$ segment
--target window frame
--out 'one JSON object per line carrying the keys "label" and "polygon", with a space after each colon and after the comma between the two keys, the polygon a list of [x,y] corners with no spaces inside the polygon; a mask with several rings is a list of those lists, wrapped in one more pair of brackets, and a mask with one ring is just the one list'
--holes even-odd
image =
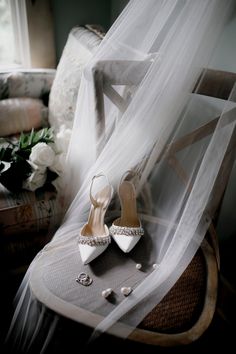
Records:
{"label": "window frame", "polygon": [[31,67],[31,60],[29,40],[29,34],[27,18],[26,4],[25,0],[9,0],[11,12],[13,27],[14,38],[15,44],[15,57],[16,65],[20,67],[24,67],[29,68]]}
{"label": "window frame", "polygon": [[12,70],[51,69],[56,69],[56,57],[54,31],[53,18],[53,13],[49,0],[8,0],[8,3],[11,15],[12,23],[12,28],[15,53],[13,60],[8,63],[0,63],[0,72],[4,72]]}

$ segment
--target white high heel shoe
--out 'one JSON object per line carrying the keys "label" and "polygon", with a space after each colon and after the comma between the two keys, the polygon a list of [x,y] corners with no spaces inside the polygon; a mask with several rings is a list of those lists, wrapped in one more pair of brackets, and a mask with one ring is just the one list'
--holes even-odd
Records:
{"label": "white high heel shoe", "polygon": [[110,228],[110,234],[122,251],[126,253],[130,252],[140,239],[144,232],[140,221],[137,213],[136,198],[136,193],[135,188],[133,183],[124,179],[131,171],[127,171],[121,179],[118,190],[118,194],[120,199],[121,207],[121,217],[115,220]]}
{"label": "white high heel shoe", "polygon": [[[84,225],[80,231],[78,241],[80,253],[83,264],[88,264],[102,253],[103,253],[108,246],[111,240],[108,227],[104,223],[104,217],[107,209],[112,197],[113,189],[106,176],[102,174],[98,174],[93,177],[90,188],[90,194],[91,206],[90,213],[88,218],[88,222]],[[92,188],[94,179],[102,176],[107,179],[108,185],[101,190],[93,198],[92,193]]]}

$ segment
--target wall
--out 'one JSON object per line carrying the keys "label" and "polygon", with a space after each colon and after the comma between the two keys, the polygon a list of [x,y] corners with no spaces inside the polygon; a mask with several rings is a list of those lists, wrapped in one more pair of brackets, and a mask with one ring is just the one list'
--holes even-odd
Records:
{"label": "wall", "polygon": [[99,24],[104,27],[105,31],[109,29],[111,22],[111,0],[55,0],[51,0],[52,7],[54,19],[54,26],[55,36],[56,50],[57,62],[60,57],[68,36],[69,32],[71,28],[77,25],[94,24]]}
{"label": "wall", "polygon": [[[221,36],[214,52],[211,60],[208,66],[214,69],[227,71],[236,72],[236,9],[232,14],[231,20],[229,22]],[[234,163],[234,167],[227,187],[219,217],[217,229],[220,238],[223,239],[229,238],[235,236],[236,232],[236,163]]]}
{"label": "wall", "polygon": [[[236,8],[232,14],[231,19],[221,36],[214,52],[211,60],[209,64],[210,67],[215,69],[236,72]],[[112,24],[122,11],[128,2],[128,0],[111,0],[111,22]]]}
{"label": "wall", "polygon": [[36,1],[26,0],[27,14],[29,33],[30,52],[31,60],[31,66],[34,68],[55,68],[56,63],[55,52],[54,33],[52,12],[49,0],[44,0]]}
{"label": "wall", "polygon": [[211,60],[209,65],[210,67],[222,70],[236,72],[236,9],[232,14],[231,19],[227,25],[219,40],[218,44],[213,54],[212,60]]}
{"label": "wall", "polygon": [[111,3],[111,23],[113,23],[122,11],[129,1],[130,0],[112,0]]}
{"label": "wall", "polygon": [[[210,67],[222,70],[236,72],[236,11],[234,11],[230,21],[226,27],[220,39],[215,51],[212,59],[210,63]],[[217,230],[219,235],[223,239],[229,238],[235,236],[236,232],[236,163],[234,163],[234,168],[231,175],[226,192],[224,198],[219,218],[218,226]]]}

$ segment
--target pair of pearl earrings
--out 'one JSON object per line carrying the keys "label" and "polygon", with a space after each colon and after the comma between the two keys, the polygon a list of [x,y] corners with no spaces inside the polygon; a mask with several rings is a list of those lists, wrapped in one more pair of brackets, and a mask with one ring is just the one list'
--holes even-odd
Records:
{"label": "pair of pearl earrings", "polygon": [[[124,296],[128,296],[132,293],[133,289],[130,287],[122,287],[120,290],[120,291]],[[108,288],[102,291],[102,295],[104,298],[108,298],[113,292],[113,290],[112,288]],[[141,263],[137,263],[135,267],[137,270],[141,270],[142,266],[142,264]],[[152,267],[153,267],[154,270],[158,268],[159,266],[159,264],[154,263]]]}
{"label": "pair of pearl earrings", "polygon": [[[122,287],[120,290],[121,293],[125,296],[126,296],[130,295],[133,289],[130,287]],[[108,298],[113,292],[113,289],[112,288],[108,288],[102,291],[102,295],[104,298]],[[138,263],[136,265],[136,269],[140,270],[142,268],[142,264]]]}
{"label": "pair of pearl earrings", "polygon": [[[120,290],[121,293],[125,296],[129,296],[133,290],[131,287],[122,287]],[[102,295],[104,298],[108,298],[113,292],[113,290],[112,288],[108,288],[102,291]],[[135,267],[136,267],[137,270],[140,270],[142,268],[142,264],[141,263],[137,263]],[[153,269],[157,269],[158,268],[158,264],[153,263],[155,264],[153,264]]]}
{"label": "pair of pearl earrings", "polygon": [[[122,287],[120,290],[123,295],[126,296],[130,295],[133,289],[130,287]],[[106,289],[102,291],[102,295],[104,298],[108,298],[113,292],[113,289],[109,288],[107,289]]]}

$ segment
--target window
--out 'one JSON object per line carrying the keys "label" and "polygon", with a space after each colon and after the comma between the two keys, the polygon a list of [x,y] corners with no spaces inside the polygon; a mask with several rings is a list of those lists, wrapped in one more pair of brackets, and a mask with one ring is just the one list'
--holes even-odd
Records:
{"label": "window", "polygon": [[0,68],[19,67],[19,66],[30,67],[30,60],[29,41],[27,21],[25,0],[0,0]]}
{"label": "window", "polygon": [[10,5],[8,0],[0,0],[0,65],[2,65],[10,63],[14,63],[14,55],[15,57],[14,48],[14,42],[13,27],[11,14]]}
{"label": "window", "polygon": [[8,70],[14,68],[22,68],[26,69],[39,68],[55,68],[55,48],[53,28],[53,19],[50,2],[49,0],[0,0],[0,70]]}

